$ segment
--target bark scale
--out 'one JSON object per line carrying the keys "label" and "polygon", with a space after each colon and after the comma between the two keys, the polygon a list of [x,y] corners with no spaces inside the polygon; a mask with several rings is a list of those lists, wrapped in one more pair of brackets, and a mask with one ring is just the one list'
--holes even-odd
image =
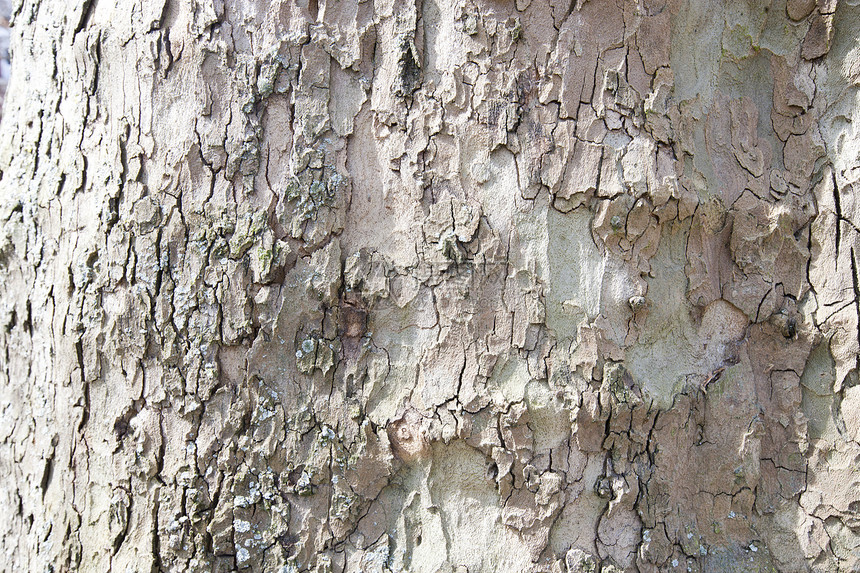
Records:
{"label": "bark scale", "polygon": [[15,75],[6,99],[0,142],[0,389],[0,550],[7,571],[470,571],[850,571],[860,566],[858,324],[860,297],[860,206],[857,202],[860,63],[860,2],[842,1],[525,0],[69,1],[22,0],[13,6]]}

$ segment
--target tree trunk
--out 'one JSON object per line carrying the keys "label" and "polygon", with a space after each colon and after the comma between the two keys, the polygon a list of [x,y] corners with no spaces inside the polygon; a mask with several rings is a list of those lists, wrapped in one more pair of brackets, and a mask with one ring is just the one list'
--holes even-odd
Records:
{"label": "tree trunk", "polygon": [[856,571],[860,565],[860,386],[858,382],[860,71],[860,3],[856,0],[363,0],[68,0],[18,0],[13,6],[13,73],[0,132],[0,390],[0,549],[4,571],[272,571],[293,572]]}

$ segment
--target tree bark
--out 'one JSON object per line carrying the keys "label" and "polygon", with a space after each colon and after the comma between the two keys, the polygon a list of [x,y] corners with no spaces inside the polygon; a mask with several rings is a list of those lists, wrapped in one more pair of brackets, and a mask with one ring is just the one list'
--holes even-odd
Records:
{"label": "tree bark", "polygon": [[0,550],[5,571],[269,571],[360,572],[603,571],[855,571],[860,566],[858,324],[860,301],[860,204],[857,200],[860,106],[860,3],[856,0],[575,0],[146,0],[18,0],[13,7],[13,72],[0,130],[0,476]]}

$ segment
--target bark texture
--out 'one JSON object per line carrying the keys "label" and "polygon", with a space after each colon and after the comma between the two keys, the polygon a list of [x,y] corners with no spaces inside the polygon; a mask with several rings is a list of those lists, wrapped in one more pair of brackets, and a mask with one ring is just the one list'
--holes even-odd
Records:
{"label": "bark texture", "polygon": [[231,571],[237,569],[291,572],[857,571],[860,567],[860,386],[857,379],[860,264],[860,2],[856,0],[234,0],[18,0],[13,7],[14,76],[4,105],[0,149],[0,476],[0,560],[5,571]]}
{"label": "bark texture", "polygon": [[10,74],[9,41],[9,24],[8,20],[11,15],[11,5],[9,0],[0,0],[0,118],[2,118],[2,107]]}

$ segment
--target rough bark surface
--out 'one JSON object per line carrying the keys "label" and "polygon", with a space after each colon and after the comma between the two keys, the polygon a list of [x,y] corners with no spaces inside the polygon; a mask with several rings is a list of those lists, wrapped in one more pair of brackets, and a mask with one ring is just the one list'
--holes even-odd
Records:
{"label": "rough bark surface", "polygon": [[858,308],[860,304],[860,45],[858,0],[364,0],[76,0],[18,0],[12,9],[14,77],[7,94],[0,143],[0,390],[0,560],[5,571],[307,571],[322,572],[643,571],[855,571],[860,569],[860,386],[858,382]]}

